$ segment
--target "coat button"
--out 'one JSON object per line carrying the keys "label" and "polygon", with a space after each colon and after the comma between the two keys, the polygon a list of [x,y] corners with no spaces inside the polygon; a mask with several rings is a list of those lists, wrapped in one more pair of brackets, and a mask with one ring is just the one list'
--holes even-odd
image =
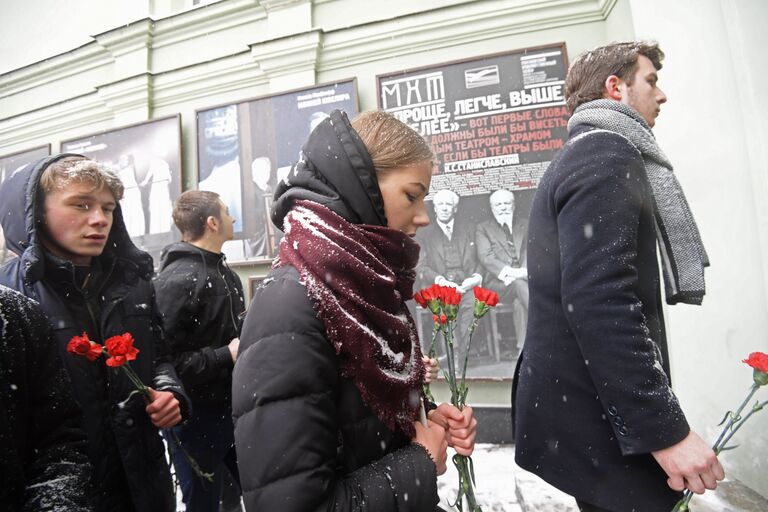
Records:
{"label": "coat button", "polygon": [[609,406],[608,411],[609,415],[614,416],[616,416],[618,413],[617,408],[614,406]]}
{"label": "coat button", "polygon": [[618,433],[623,436],[627,436],[628,434],[628,430],[625,425],[624,427],[623,425],[618,429]]}
{"label": "coat button", "polygon": [[617,415],[614,419],[614,424],[618,427],[622,426],[624,423],[622,418],[618,416]]}

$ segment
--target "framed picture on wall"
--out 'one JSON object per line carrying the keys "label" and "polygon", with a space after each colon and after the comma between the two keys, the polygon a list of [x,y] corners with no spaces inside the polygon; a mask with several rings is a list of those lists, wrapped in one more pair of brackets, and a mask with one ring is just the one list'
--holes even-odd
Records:
{"label": "framed picture on wall", "polygon": [[223,250],[230,261],[251,263],[270,260],[276,253],[277,245],[282,235],[270,222],[269,215],[273,193],[277,183],[287,175],[294,163],[298,161],[302,147],[312,129],[335,109],[344,110],[351,119],[358,113],[356,79],[350,79],[213,107],[197,111],[198,189],[216,191],[235,218],[235,239],[224,244]]}
{"label": "framed picture on wall", "polygon": [[[418,131],[432,146],[436,159],[427,206],[431,219],[430,225],[418,231],[416,237],[421,247],[416,287],[423,288],[443,279],[454,283],[472,299],[472,288],[479,283],[499,293],[502,302],[483,321],[473,340],[467,374],[474,378],[511,378],[525,335],[528,301],[526,245],[530,206],[540,179],[555,154],[567,140],[568,113],[565,106],[564,83],[568,67],[565,43],[560,43],[377,75],[378,105]],[[432,315],[413,310],[422,340],[430,338]],[[465,303],[467,316],[459,318],[458,332],[465,332],[471,319],[471,307]]]}
{"label": "framed picture on wall", "polygon": [[157,267],[162,247],[180,239],[180,235],[172,220],[172,204],[182,191],[181,136],[180,115],[173,115],[61,142],[62,151],[80,154],[101,162],[116,170],[124,186],[124,196],[120,203],[127,229],[135,244],[152,255]]}
{"label": "framed picture on wall", "polygon": [[[0,184],[16,170],[28,164],[50,155],[50,144],[41,146],[9,154],[0,156]],[[2,233],[2,229],[0,226],[0,264],[16,256],[6,248],[5,239]]]}
{"label": "framed picture on wall", "polygon": [[256,290],[261,284],[264,280],[266,276],[249,276],[248,284],[249,300],[249,304],[253,297]]}

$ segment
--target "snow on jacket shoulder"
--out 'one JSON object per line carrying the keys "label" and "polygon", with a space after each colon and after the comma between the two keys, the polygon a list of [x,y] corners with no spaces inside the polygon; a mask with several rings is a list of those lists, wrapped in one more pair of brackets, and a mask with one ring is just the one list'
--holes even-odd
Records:
{"label": "snow on jacket shoulder", "polygon": [[233,376],[233,410],[236,444],[244,502],[248,511],[277,510],[284,512],[313,510],[398,512],[435,510],[438,502],[435,466],[425,449],[412,443],[402,432],[390,432],[363,403],[359,392],[352,382],[340,377],[335,350],[326,337],[324,324],[317,317],[297,272],[293,267],[285,266],[272,271],[255,294],[243,327],[240,349]]}

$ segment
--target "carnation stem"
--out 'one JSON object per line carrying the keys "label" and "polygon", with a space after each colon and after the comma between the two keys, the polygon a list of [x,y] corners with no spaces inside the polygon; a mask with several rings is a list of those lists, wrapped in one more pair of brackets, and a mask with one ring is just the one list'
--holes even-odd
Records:
{"label": "carnation stem", "polygon": [[[197,462],[186,450],[183,446],[175,431],[171,429],[164,429],[165,432],[169,433],[176,446],[182,453],[196,475],[200,478],[212,482],[213,480],[213,473],[204,472]],[[147,401],[151,401],[152,397],[148,386],[143,383],[140,378],[130,366],[128,362],[121,366],[125,373],[132,382],[135,387],[144,395]]]}
{"label": "carnation stem", "polygon": [[[741,413],[746,406],[760,387],[757,383],[753,383],[747,396],[735,412],[728,415],[728,420],[714,444],[712,448],[716,455],[719,455],[733,436],[750,416],[767,404],[768,402],[764,402],[755,407],[743,418],[740,417]],[[685,490],[683,494],[683,498],[676,504],[672,512],[683,512],[689,510],[688,505],[694,495],[691,491]]]}
{"label": "carnation stem", "polygon": [[726,448],[728,443],[733,436],[754,413],[763,409],[767,404],[768,406],[768,401],[764,401],[766,402],[756,404],[741,420],[736,423],[731,432],[727,437],[723,439],[722,443],[718,447],[714,448],[717,455]]}
{"label": "carnation stem", "polygon": [[[463,387],[465,381],[468,359],[473,336],[479,319],[474,316],[473,320],[468,329],[468,341],[465,354],[462,375],[461,383],[461,387]],[[463,409],[463,404],[462,402],[460,409]]]}
{"label": "carnation stem", "polygon": [[737,420],[745,406],[750,402],[753,396],[759,388],[758,384],[753,383],[747,396],[738,408],[735,413],[729,415],[728,421],[713,446],[713,450],[718,454],[718,447],[728,431]]}
{"label": "carnation stem", "polygon": [[453,334],[454,322],[453,320],[449,320],[443,327],[443,331],[446,344],[446,352],[448,361],[450,378],[449,381],[449,386],[451,390],[451,403],[455,406],[457,406],[458,400],[458,390],[456,380],[456,372],[454,352]]}
{"label": "carnation stem", "polygon": [[[436,353],[435,343],[439,332],[439,328],[437,324],[433,322],[432,336],[428,357],[433,360]],[[423,387],[424,395],[430,402],[434,402],[434,398],[431,392],[430,384],[425,384]]]}

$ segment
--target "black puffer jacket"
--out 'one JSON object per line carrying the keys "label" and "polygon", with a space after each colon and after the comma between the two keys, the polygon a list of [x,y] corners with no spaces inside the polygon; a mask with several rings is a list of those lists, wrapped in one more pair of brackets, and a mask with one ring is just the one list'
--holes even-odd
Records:
{"label": "black puffer jacket", "polygon": [[[354,383],[339,376],[339,359],[326,336],[326,327],[318,317],[295,268],[286,266],[273,270],[256,292],[243,327],[240,349],[233,376],[233,414],[236,420],[235,437],[244,499],[247,511],[336,511],[417,512],[435,510],[438,502],[435,466],[425,449],[412,443],[401,431],[390,432],[364,403]],[[316,128],[304,148],[304,158],[277,191],[273,219],[278,227],[296,199],[313,199],[353,222],[387,225],[370,156],[344,114],[336,111]]]}
{"label": "black puffer jacket", "polygon": [[245,308],[242,286],[238,277],[226,264],[224,254],[210,252],[185,242],[178,242],[166,247],[163,252],[159,273],[155,280],[158,305],[173,363],[190,397],[195,405],[231,406],[231,379],[233,363],[228,344],[234,338],[239,336],[241,314]]}
{"label": "black puffer jacket", "polygon": [[126,332],[132,333],[140,353],[131,365],[144,383],[158,390],[172,391],[181,403],[183,416],[188,418],[191,407],[173,367],[168,359],[151,281],[152,261],[149,255],[137,249],[127,234],[119,205],[115,211],[113,224],[104,253],[93,260],[91,285],[83,289],[76,285],[75,269],[71,263],[48,255],[38,240],[38,230],[42,225],[37,189],[42,171],[54,161],[67,155],[56,155],[29,165],[5,180],[0,188],[0,214],[7,245],[20,256],[0,268],[0,282],[38,301],[52,325],[59,352],[72,381],[74,396],[83,411],[83,425],[88,435],[90,459],[94,469],[95,501],[98,510],[166,511],[175,509],[175,498],[161,438],[146,413],[144,400],[137,394],[130,396],[134,388],[124,372],[106,367],[102,358],[93,363],[67,353],[65,347],[72,337],[86,331],[92,340],[102,343],[109,337]]}
{"label": "black puffer jacket", "polygon": [[80,428],[80,413],[71,395],[69,379],[61,364],[47,321],[38,306],[24,296],[0,285],[0,447],[0,502],[5,510],[84,512],[90,510],[85,491],[91,470],[87,460],[86,435]]}

